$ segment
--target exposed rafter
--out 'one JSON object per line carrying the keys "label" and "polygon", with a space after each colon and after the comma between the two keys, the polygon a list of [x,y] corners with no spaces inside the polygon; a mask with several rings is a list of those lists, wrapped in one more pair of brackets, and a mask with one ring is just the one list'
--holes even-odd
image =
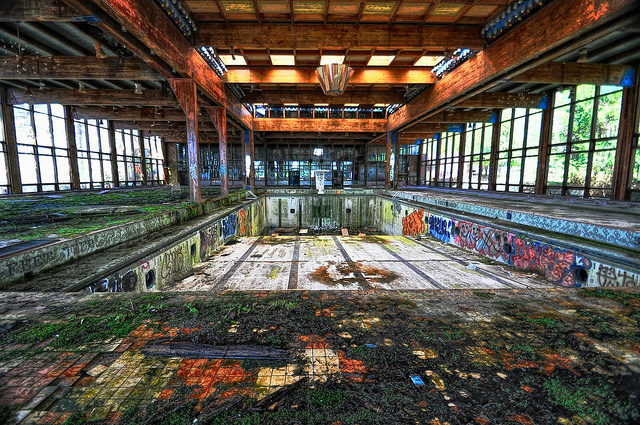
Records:
{"label": "exposed rafter", "polygon": [[373,49],[454,49],[462,46],[474,49],[482,49],[486,42],[480,34],[481,28],[477,26],[411,25],[399,24],[372,24],[356,26],[349,24],[262,24],[258,31],[255,24],[247,23],[207,23],[199,25],[196,44],[221,48],[237,47],[250,48],[317,49],[328,48]]}
{"label": "exposed rafter", "polygon": [[71,57],[63,56],[49,57],[27,56],[25,57],[4,57],[0,59],[0,79],[14,80],[19,79],[56,79],[65,80],[72,79],[77,80],[90,79],[125,80],[157,80],[163,77],[139,59],[129,58],[120,58],[110,57],[102,59],[94,57]]}

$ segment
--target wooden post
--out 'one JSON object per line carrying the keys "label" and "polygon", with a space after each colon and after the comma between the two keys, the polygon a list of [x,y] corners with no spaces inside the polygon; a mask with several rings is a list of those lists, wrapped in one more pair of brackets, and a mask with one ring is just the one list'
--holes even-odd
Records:
{"label": "wooden post", "polygon": [[140,131],[138,141],[139,139],[139,145],[141,160],[142,185],[146,186],[147,184],[146,160],[145,145],[144,141],[145,137],[149,137],[147,131]]}
{"label": "wooden post", "polygon": [[366,188],[368,184],[367,182],[368,178],[368,170],[369,166],[368,155],[368,144],[365,144],[364,149],[364,187]]}
{"label": "wooden post", "polygon": [[385,167],[385,189],[391,189],[391,156],[392,148],[391,143],[392,145],[391,137],[392,139],[391,131],[387,128],[386,137],[386,144]]}
{"label": "wooden post", "polygon": [[118,172],[117,161],[117,156],[115,140],[115,133],[114,122],[110,120],[108,122],[108,135],[109,143],[111,154],[111,161],[110,161],[112,176],[112,187],[119,187],[120,185]]}
{"label": "wooden post", "polygon": [[496,123],[494,123],[492,135],[490,157],[489,180],[489,191],[496,191],[497,185],[497,167],[498,161],[499,141],[500,137],[501,115],[501,110],[495,110],[496,116]]}
{"label": "wooden post", "polygon": [[393,183],[392,186],[396,190],[398,186],[400,162],[400,146],[397,140],[397,132],[391,132],[392,137],[392,141],[394,153]]}
{"label": "wooden post", "polygon": [[221,195],[226,197],[229,193],[229,186],[227,170],[228,166],[227,153],[227,129],[226,112],[224,107],[216,106],[207,106],[206,109],[217,131],[219,143],[220,167]]}
{"label": "wooden post", "polygon": [[639,73],[640,69],[637,65],[635,68],[635,79],[632,86],[628,86],[623,88],[622,108],[620,121],[613,180],[612,195],[613,200],[623,201],[627,199],[630,176],[633,168],[632,163],[633,159],[634,133],[638,122],[640,111],[639,103],[640,99],[640,77]]}
{"label": "wooden post", "polygon": [[185,114],[186,118],[188,169],[189,178],[190,198],[192,202],[201,203],[200,167],[199,160],[199,143],[197,89],[194,80],[190,79],[167,79],[173,91]]}
{"label": "wooden post", "polygon": [[548,99],[548,103],[547,108],[542,111],[542,121],[541,136],[539,148],[538,165],[536,178],[535,193],[538,194],[544,194],[546,190],[547,174],[549,163],[549,149],[552,133],[552,124],[554,100],[554,92],[547,93]]}
{"label": "wooden post", "polygon": [[249,139],[248,130],[243,130],[243,139],[241,142],[241,172],[243,189],[247,189],[248,182],[249,176],[246,171],[247,165],[246,157],[249,151]]}
{"label": "wooden post", "polygon": [[441,147],[441,133],[436,133],[435,137],[436,141],[436,151],[434,176],[432,180],[432,185],[437,187],[439,184],[440,165]]}
{"label": "wooden post", "polygon": [[4,125],[4,132],[7,144],[7,159],[9,186],[11,193],[18,194],[22,193],[21,179],[18,156],[14,114],[13,113],[13,106],[7,104],[6,99],[6,89],[1,91],[2,95],[2,121]]}
{"label": "wooden post", "polygon": [[252,129],[247,130],[249,140],[249,146],[250,166],[249,181],[248,183],[249,189],[255,189],[255,152],[254,133]]}
{"label": "wooden post", "polygon": [[464,154],[466,146],[466,123],[462,123],[462,131],[460,137],[459,154],[458,163],[457,186],[459,188],[463,188],[463,183],[462,181],[464,177]]}
{"label": "wooden post", "polygon": [[176,143],[172,142],[165,142],[164,144],[166,152],[165,160],[166,165],[165,180],[169,186],[173,186],[179,184],[178,174],[177,159],[177,148]]}
{"label": "wooden post", "polygon": [[73,112],[71,106],[64,106],[65,116],[65,122],[66,132],[69,150],[69,156],[71,176],[71,188],[74,190],[79,190],[80,188],[79,174],[76,143],[74,122],[73,117]]}

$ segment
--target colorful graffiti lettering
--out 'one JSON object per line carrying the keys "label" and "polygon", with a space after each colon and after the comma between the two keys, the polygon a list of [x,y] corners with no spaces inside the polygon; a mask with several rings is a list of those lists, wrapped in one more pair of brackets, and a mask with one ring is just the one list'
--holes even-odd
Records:
{"label": "colorful graffiti lettering", "polygon": [[468,249],[500,261],[507,262],[512,251],[512,247],[511,242],[513,235],[507,232],[483,226],[473,223],[465,221],[457,221],[454,228],[455,242],[459,247]]}
{"label": "colorful graffiti lettering", "polygon": [[424,209],[420,209],[410,214],[406,217],[402,219],[403,229],[403,235],[417,235],[425,232],[425,224],[423,220],[424,214]]}
{"label": "colorful graffiti lettering", "polygon": [[222,238],[226,241],[227,239],[236,235],[236,233],[238,222],[238,215],[235,213],[233,213],[228,216],[222,219],[221,224],[222,222]]}
{"label": "colorful graffiti lettering", "polygon": [[640,276],[628,272],[623,270],[619,270],[613,267],[601,264],[599,264],[597,275],[597,281],[599,286],[606,287],[633,287],[640,286]]}
{"label": "colorful graffiti lettering", "polygon": [[138,279],[137,275],[133,270],[129,270],[122,277],[117,273],[109,278],[106,278],[89,286],[89,291],[92,292],[130,292],[135,291]]}
{"label": "colorful graffiti lettering", "polygon": [[443,242],[449,243],[451,239],[451,233],[453,226],[453,221],[449,219],[442,217],[430,215],[429,220],[429,233]]}
{"label": "colorful graffiti lettering", "polygon": [[211,252],[216,249],[216,241],[218,237],[218,226],[217,225],[202,229],[199,233],[200,237],[200,261],[206,260]]}
{"label": "colorful graffiti lettering", "polygon": [[160,276],[165,280],[170,277],[175,278],[184,270],[192,264],[185,265],[185,256],[182,250],[182,246],[175,248],[162,254],[160,265]]}
{"label": "colorful graffiti lettering", "polygon": [[239,234],[245,236],[249,234],[250,226],[248,213],[244,209],[240,209],[238,213],[238,220]]}
{"label": "colorful graffiti lettering", "polygon": [[509,259],[510,264],[520,270],[535,271],[552,280],[564,286],[581,286],[587,279],[587,270],[591,268],[591,261],[587,258],[570,250],[565,250],[546,244],[539,242],[528,242],[518,237],[513,239],[513,251]]}

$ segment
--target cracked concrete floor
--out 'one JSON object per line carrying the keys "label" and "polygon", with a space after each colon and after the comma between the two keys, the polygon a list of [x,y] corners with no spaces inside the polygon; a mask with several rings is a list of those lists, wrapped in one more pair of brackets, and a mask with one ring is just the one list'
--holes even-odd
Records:
{"label": "cracked concrete floor", "polygon": [[410,289],[459,289],[482,288],[498,289],[537,288],[552,285],[535,274],[518,272],[504,265],[430,239],[418,240],[402,236],[276,236],[244,237],[237,243],[227,246],[202,265],[195,273],[172,286],[172,291],[249,290],[284,290],[289,289],[326,290]]}

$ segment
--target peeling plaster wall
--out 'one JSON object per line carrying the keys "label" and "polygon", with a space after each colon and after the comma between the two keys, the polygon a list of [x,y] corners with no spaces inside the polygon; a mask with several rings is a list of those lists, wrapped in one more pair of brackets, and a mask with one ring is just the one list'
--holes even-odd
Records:
{"label": "peeling plaster wall", "polygon": [[381,208],[377,225],[382,231],[389,234],[415,236],[427,234],[441,241],[508,265],[518,270],[537,273],[556,284],[566,287],[578,287],[582,286],[603,287],[640,286],[640,270],[636,267],[628,266],[610,258],[606,248],[596,250],[578,246],[568,241],[547,240],[540,235],[531,235],[498,226],[485,223],[479,220],[464,218],[434,209],[428,209],[403,200],[379,197]]}

